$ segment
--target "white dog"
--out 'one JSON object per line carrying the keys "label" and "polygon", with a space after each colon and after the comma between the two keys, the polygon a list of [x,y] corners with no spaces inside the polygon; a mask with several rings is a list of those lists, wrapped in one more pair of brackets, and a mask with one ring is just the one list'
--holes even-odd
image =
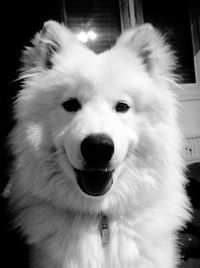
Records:
{"label": "white dog", "polygon": [[10,137],[13,152],[16,158],[10,183],[10,207],[14,209],[17,215],[14,224],[21,229],[27,238],[27,243],[32,246],[32,267],[43,268],[175,268],[179,259],[177,243],[177,233],[189,218],[189,203],[184,189],[186,181],[184,177],[181,150],[182,139],[177,124],[177,106],[176,95],[171,88],[174,80],[173,70],[175,66],[173,54],[161,35],[150,25],[144,25],[124,33],[113,48],[98,55],[94,53],[78,41],[70,31],[57,22],[51,21],[45,23],[43,30],[34,38],[33,47],[26,49],[23,59],[24,63],[21,78],[24,82],[16,100],[15,111],[17,124]]}

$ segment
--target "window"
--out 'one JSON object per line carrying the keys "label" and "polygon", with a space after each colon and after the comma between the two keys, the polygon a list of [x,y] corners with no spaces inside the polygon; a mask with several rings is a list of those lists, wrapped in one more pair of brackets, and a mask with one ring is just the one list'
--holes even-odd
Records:
{"label": "window", "polygon": [[189,11],[188,6],[186,1],[182,0],[181,11],[179,1],[171,0],[165,0],[161,1],[157,0],[151,1],[146,0],[142,0],[143,20],[145,22],[150,22],[162,31],[166,33],[170,43],[175,50],[177,51],[180,67],[179,71],[183,79],[183,83],[196,83],[194,64],[193,56],[192,37],[191,33]]}
{"label": "window", "polygon": [[150,22],[162,32],[167,34],[168,40],[177,54],[179,61],[179,65],[178,72],[181,74],[183,87],[186,90],[182,97],[183,100],[196,99],[196,98],[200,99],[200,13],[198,0],[156,0],[152,1],[146,0],[122,0],[127,6],[125,11],[130,13],[129,22],[125,21],[128,27],[146,22]]}
{"label": "window", "polygon": [[200,17],[199,4],[198,0],[156,0],[152,1],[146,0],[66,0],[60,0],[62,4],[63,20],[70,28],[77,33],[78,37],[97,53],[101,52],[106,49],[112,46],[120,32],[136,25],[146,22],[150,22],[162,32],[167,34],[169,42],[177,53],[179,64],[178,72],[181,74],[183,87],[186,89],[183,99],[200,98]]}
{"label": "window", "polygon": [[101,52],[111,47],[115,42],[121,31],[120,13],[119,2],[118,0],[67,0],[63,1],[64,19],[65,23],[76,33],[78,38],[82,41],[86,43],[92,49],[97,53]]}

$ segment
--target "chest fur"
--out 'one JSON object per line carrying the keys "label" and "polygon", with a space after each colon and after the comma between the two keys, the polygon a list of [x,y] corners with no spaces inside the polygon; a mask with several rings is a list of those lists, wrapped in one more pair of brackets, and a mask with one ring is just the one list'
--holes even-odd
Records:
{"label": "chest fur", "polygon": [[45,243],[44,247],[49,249],[48,255],[53,256],[54,260],[61,265],[62,268],[81,268],[79,267],[88,268],[126,268],[131,267],[140,259],[140,255],[137,236],[127,224],[112,222],[107,222],[101,220],[85,220],[77,219],[68,223],[47,241]]}

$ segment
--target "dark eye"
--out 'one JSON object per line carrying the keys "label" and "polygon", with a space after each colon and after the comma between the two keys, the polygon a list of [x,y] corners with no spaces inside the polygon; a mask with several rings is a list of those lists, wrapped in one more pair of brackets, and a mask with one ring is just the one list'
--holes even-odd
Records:
{"label": "dark eye", "polygon": [[117,112],[124,113],[128,111],[130,107],[129,106],[127,103],[122,102],[118,102],[116,105],[115,109]]}
{"label": "dark eye", "polygon": [[81,105],[79,101],[75,98],[71,98],[73,99],[69,99],[63,103],[62,104],[63,108],[68,112],[75,112],[79,110],[80,108],[81,110]]}

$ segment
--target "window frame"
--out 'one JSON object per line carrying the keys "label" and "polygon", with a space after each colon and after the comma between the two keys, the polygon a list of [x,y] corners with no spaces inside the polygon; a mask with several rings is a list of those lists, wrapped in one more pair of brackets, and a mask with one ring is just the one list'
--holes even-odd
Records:
{"label": "window frame", "polygon": [[[180,100],[183,101],[200,100],[200,12],[198,6],[197,0],[192,1],[188,1],[189,14],[190,18],[190,23],[192,39],[193,51],[193,55],[196,83],[185,83],[180,85],[183,89],[180,95]],[[142,4],[142,0],[119,0],[120,10],[121,24],[122,32],[130,28],[143,23],[144,21],[143,17]],[[195,55],[195,51],[197,51],[196,53]]]}

